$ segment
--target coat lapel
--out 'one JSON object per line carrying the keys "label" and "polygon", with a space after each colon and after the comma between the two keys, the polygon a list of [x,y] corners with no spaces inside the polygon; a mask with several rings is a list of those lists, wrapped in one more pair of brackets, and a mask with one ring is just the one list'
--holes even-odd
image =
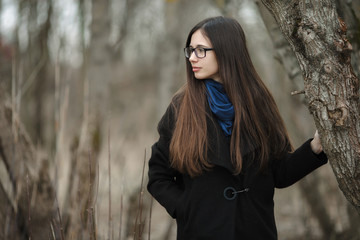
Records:
{"label": "coat lapel", "polygon": [[[209,115],[207,118],[207,126],[209,146],[207,154],[208,161],[213,164],[219,166],[226,168],[229,172],[234,172],[234,168],[231,162],[230,149],[230,145],[231,137],[224,134],[222,129],[217,120],[210,110]],[[247,165],[245,162],[249,154],[257,150],[252,147],[251,148],[246,140],[241,143],[241,151],[243,160],[246,166]]]}
{"label": "coat lapel", "polygon": [[228,171],[233,172],[234,168],[231,162],[230,151],[230,137],[225,136],[220,126],[217,122],[216,119],[212,118],[214,119],[209,119],[207,123],[208,125],[208,137],[209,145],[207,154],[208,160],[212,164],[226,168]]}

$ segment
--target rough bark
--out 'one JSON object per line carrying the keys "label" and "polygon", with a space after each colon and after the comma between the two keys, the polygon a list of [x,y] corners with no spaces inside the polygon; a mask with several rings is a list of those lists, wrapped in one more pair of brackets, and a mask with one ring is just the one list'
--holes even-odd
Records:
{"label": "rough bark", "polygon": [[336,0],[337,11],[341,19],[343,19],[347,26],[347,37],[352,45],[353,50],[351,54],[351,61],[354,71],[358,78],[360,77],[360,33],[360,0],[349,0],[345,1],[341,0]]}
{"label": "rough bark", "polygon": [[[272,40],[277,54],[275,58],[279,61],[286,71],[291,82],[293,90],[298,90],[303,89],[303,80],[300,67],[295,55],[292,51],[290,45],[281,33],[278,25],[273,17],[265,7],[260,1],[255,1],[257,4],[261,15],[268,30]],[[320,194],[319,187],[322,180],[318,172],[314,172],[313,174],[300,181],[299,185],[304,197],[307,202],[312,214],[318,221],[323,234],[323,239],[330,239],[335,233],[334,225],[329,215],[329,211],[323,203],[317,200],[329,195]],[[307,116],[310,115],[303,111],[306,109],[300,100],[299,95],[293,98],[288,103],[292,105],[291,109],[294,111],[296,116],[289,122],[294,126],[288,130],[290,130],[290,134],[300,139],[306,138],[307,133],[304,133],[304,126],[297,120],[299,113],[303,116]],[[349,221],[350,227],[341,233],[350,232],[355,236],[359,235],[357,228],[360,223],[360,218],[355,211],[348,211],[349,218],[353,219]],[[348,10],[343,15],[351,24],[353,31],[352,35],[356,35],[356,18],[354,18],[353,12],[349,11],[348,4],[342,7]],[[358,51],[354,50],[352,54],[352,60],[357,59]],[[341,194],[339,191],[331,191],[332,194],[336,195]],[[312,121],[311,119],[307,119],[306,122]],[[337,8],[339,12],[339,6]]]}
{"label": "rough bark", "polygon": [[359,84],[351,66],[351,60],[350,55],[352,47],[346,38],[346,24],[338,17],[335,2],[330,0],[316,1],[303,0],[301,1],[261,0],[267,7],[271,11],[279,25],[281,30],[290,44],[299,62],[304,77],[305,97],[309,109],[314,118],[316,126],[320,133],[324,150],[328,157],[340,188],[349,202],[355,207],[360,215],[360,144],[359,140],[360,134],[359,109]]}

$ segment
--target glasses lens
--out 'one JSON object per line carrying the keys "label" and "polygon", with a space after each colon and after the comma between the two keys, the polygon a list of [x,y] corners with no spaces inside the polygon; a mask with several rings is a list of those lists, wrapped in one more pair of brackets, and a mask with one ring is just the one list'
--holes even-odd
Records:
{"label": "glasses lens", "polygon": [[190,57],[192,52],[192,48],[188,47],[184,49],[185,57],[188,58]]}
{"label": "glasses lens", "polygon": [[204,58],[205,56],[205,49],[201,48],[196,48],[195,51],[197,57],[200,58]]}

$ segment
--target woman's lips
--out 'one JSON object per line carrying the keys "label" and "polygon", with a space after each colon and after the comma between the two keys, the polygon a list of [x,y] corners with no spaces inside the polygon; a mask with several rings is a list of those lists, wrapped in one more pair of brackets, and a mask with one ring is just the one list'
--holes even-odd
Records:
{"label": "woman's lips", "polygon": [[193,72],[196,72],[200,70],[202,68],[198,67],[192,67]]}

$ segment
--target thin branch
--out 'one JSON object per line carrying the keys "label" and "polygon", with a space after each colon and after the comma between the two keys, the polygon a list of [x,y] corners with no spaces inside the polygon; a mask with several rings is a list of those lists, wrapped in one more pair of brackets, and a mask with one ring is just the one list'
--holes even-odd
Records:
{"label": "thin branch", "polygon": [[20,92],[23,96],[26,93],[33,83],[40,71],[43,66],[45,65],[47,57],[45,53],[44,53],[41,58],[40,60],[31,73],[28,79],[27,79],[22,87],[22,90]]}
{"label": "thin branch", "polygon": [[57,212],[59,219],[60,228],[61,240],[65,240],[64,234],[64,230],[63,226],[62,219],[60,212],[58,201],[57,197],[55,194],[55,199],[57,208]]}
{"label": "thin branch", "polygon": [[91,149],[89,152],[89,186],[88,205],[87,211],[88,213],[88,222],[90,226],[90,230],[89,228],[90,234],[90,238],[96,240],[97,238],[97,234],[95,221],[94,206],[96,202],[94,201],[93,190],[92,176],[91,159]]}
{"label": "thin branch", "polygon": [[304,90],[298,91],[296,90],[291,92],[291,96],[300,95],[301,94],[305,94],[305,91]]}
{"label": "thin branch", "polygon": [[89,232],[90,238],[91,239],[95,240],[97,239],[96,228],[95,220],[95,216],[94,211],[95,213],[94,207],[90,207],[87,209],[88,213],[88,220],[89,218],[88,222],[90,226],[89,228],[90,234]]}
{"label": "thin branch", "polygon": [[27,191],[28,208],[28,228],[29,240],[33,239],[32,238],[31,225],[31,213],[30,209],[31,207],[31,203],[29,189],[29,176],[27,173],[26,177],[27,189],[26,187]]}
{"label": "thin branch", "polygon": [[[139,195],[138,212],[135,220],[134,235],[134,239],[136,239],[136,235],[137,231],[138,230],[139,234],[139,238],[142,234],[141,223],[142,219],[143,201],[143,186],[145,169],[146,157],[146,148],[145,150],[144,159],[142,171],[142,177],[141,182]],[[136,228],[139,224],[139,229]],[[139,222],[140,220],[140,224]]]}
{"label": "thin branch", "polygon": [[152,239],[151,238],[151,226],[152,214],[153,198],[154,197],[151,197],[150,206],[149,222],[148,231],[148,240]]}
{"label": "thin branch", "polygon": [[120,202],[120,216],[119,231],[119,240],[121,240],[122,236],[122,224],[123,208],[123,196],[121,193]]}
{"label": "thin branch", "polygon": [[12,82],[11,86],[12,86],[11,96],[12,118],[12,127],[14,139],[14,143],[17,143],[18,139],[18,133],[16,125],[16,119],[15,115],[16,111],[16,95],[17,83],[16,85],[17,79],[16,72],[17,66],[16,61],[16,57],[13,57],[12,62]]}
{"label": "thin branch", "polygon": [[113,237],[111,233],[113,228],[112,227],[112,222],[111,205],[111,161],[110,144],[110,127],[108,127],[108,161],[109,185],[109,208],[108,225],[108,239],[113,239]]}
{"label": "thin branch", "polygon": [[54,223],[50,222],[51,233],[54,240],[56,240],[56,236],[54,230],[53,224]]}

